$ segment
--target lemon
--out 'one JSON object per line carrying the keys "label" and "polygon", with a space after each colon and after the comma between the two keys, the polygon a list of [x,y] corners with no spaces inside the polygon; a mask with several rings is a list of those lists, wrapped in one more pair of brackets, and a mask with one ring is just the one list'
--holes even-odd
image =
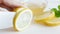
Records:
{"label": "lemon", "polygon": [[54,16],[54,12],[49,11],[45,11],[47,12],[44,12],[41,14],[34,17],[35,22],[40,23],[40,22],[44,22],[46,20],[54,18],[55,14]]}
{"label": "lemon", "polygon": [[32,20],[33,16],[32,11],[30,9],[24,8],[18,8],[14,11],[16,11],[16,14],[13,20],[13,26],[16,31],[21,31],[27,28],[30,24]]}
{"label": "lemon", "polygon": [[55,26],[60,25],[60,18],[56,18],[55,16],[55,18],[45,21],[46,25],[49,26]]}

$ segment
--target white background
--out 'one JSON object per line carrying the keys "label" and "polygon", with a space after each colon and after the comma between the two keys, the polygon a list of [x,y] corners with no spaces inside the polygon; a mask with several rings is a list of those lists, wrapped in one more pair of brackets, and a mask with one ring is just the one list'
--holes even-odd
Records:
{"label": "white background", "polygon": [[[31,24],[30,27],[29,27],[25,30],[21,32],[15,32],[9,29],[8,29],[4,29],[0,30],[0,34],[60,34],[60,26],[54,27],[49,27],[41,25],[33,24]],[[48,4],[46,10],[49,10],[49,8],[57,7],[57,6],[59,3],[60,5],[59,0],[48,0]],[[9,32],[8,30],[9,30],[11,31]],[[33,22],[32,21],[32,23],[33,23]]]}

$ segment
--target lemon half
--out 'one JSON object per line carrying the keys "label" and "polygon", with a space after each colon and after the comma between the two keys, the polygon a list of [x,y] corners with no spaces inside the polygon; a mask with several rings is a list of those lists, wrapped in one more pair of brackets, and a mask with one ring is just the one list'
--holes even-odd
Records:
{"label": "lemon half", "polygon": [[17,8],[15,18],[14,16],[13,23],[14,29],[17,31],[21,31],[27,28],[30,24],[32,20],[33,16],[32,11],[30,9],[24,8]]}

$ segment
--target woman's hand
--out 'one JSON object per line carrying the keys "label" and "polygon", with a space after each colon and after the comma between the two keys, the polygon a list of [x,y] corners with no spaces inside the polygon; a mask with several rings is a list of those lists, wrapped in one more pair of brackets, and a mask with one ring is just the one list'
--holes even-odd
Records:
{"label": "woman's hand", "polygon": [[6,6],[13,7],[17,7],[21,6],[26,2],[29,0],[3,0],[3,2]]}
{"label": "woman's hand", "polygon": [[5,8],[11,11],[15,8],[18,7],[22,6],[22,4],[23,6],[26,1],[27,3],[27,0],[0,0],[0,7]]}

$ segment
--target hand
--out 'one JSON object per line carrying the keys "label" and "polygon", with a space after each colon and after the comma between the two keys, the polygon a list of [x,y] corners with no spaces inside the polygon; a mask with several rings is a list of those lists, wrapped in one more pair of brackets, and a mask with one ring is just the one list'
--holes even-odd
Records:
{"label": "hand", "polygon": [[0,0],[0,7],[6,8],[7,9],[11,11],[16,7],[19,7],[23,5],[23,2],[28,2],[25,0]]}
{"label": "hand", "polygon": [[24,2],[28,2],[25,0],[3,0],[3,3],[8,6],[11,7],[17,7],[22,6]]}

